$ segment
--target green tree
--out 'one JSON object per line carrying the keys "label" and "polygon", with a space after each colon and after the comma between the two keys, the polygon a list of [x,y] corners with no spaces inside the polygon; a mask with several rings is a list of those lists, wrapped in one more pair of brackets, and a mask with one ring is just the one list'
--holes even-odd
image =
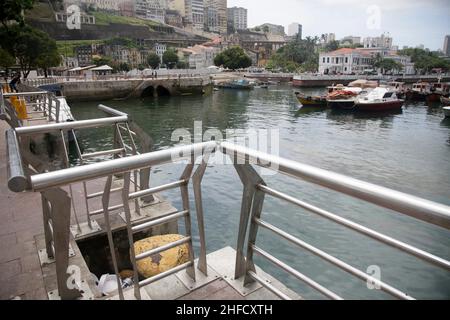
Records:
{"label": "green tree", "polygon": [[130,65],[127,63],[125,62],[123,62],[118,65],[118,69],[119,71],[123,71],[127,72],[130,71]]}
{"label": "green tree", "polygon": [[403,69],[403,65],[400,63],[392,59],[386,58],[375,62],[374,66],[381,69],[383,74],[384,74],[391,71],[400,71]]}
{"label": "green tree", "polygon": [[178,61],[176,67],[178,69],[184,69],[188,68],[188,63],[187,63],[184,61]]}
{"label": "green tree", "polygon": [[[59,60],[55,57],[58,55],[55,41],[50,38],[46,33],[28,26],[20,26],[18,23],[9,27],[8,29],[4,28],[0,29],[0,46],[8,52],[12,56],[16,58],[20,66],[25,79],[31,70],[42,66],[46,68],[59,65]],[[48,60],[45,56],[49,56]]]}
{"label": "green tree", "polygon": [[214,64],[217,66],[222,66],[226,68],[234,70],[242,68],[246,68],[251,66],[252,62],[251,58],[248,56],[242,48],[238,46],[234,46],[223,51],[217,55],[214,59]]}
{"label": "green tree", "polygon": [[264,33],[269,33],[269,28],[266,24],[265,27],[264,25],[262,29]]}
{"label": "green tree", "polygon": [[92,61],[97,66],[107,65],[111,64],[111,59],[107,57],[94,57]]}
{"label": "green tree", "polygon": [[34,0],[2,0],[0,3],[0,20],[3,26],[8,30],[8,21],[15,21],[22,26],[25,24],[22,13],[26,10],[32,9],[34,2]]}
{"label": "green tree", "polygon": [[161,61],[160,57],[155,53],[150,53],[147,58],[147,63],[154,69],[155,69],[160,65]]}
{"label": "green tree", "polygon": [[279,49],[269,60],[268,65],[272,68],[281,70],[285,72],[292,72],[299,71],[304,72],[308,71],[313,72],[317,71],[318,65],[318,58],[317,43],[319,39],[318,37],[310,38],[312,37],[308,37],[303,40],[297,40],[289,43],[285,46]]}
{"label": "green tree", "polygon": [[411,60],[414,64],[416,69],[421,73],[426,73],[430,72],[433,68],[440,68],[444,71],[450,71],[450,63],[441,57],[440,57],[438,53],[417,48],[407,48],[409,49],[400,50],[399,53],[401,55],[411,56]]}
{"label": "green tree", "polygon": [[43,69],[45,77],[49,76],[48,75],[48,69],[52,67],[58,66],[61,62],[61,56],[59,55],[56,43],[54,40],[48,37],[44,37],[42,40],[42,54],[38,58],[36,62],[36,66]]}
{"label": "green tree", "polygon": [[179,60],[179,58],[175,50],[170,48],[164,52],[164,53],[162,58],[163,62],[169,69],[173,69],[175,67]]}
{"label": "green tree", "polygon": [[328,52],[337,50],[339,47],[339,42],[335,40],[334,40],[332,41],[331,41],[325,45],[325,51]]}
{"label": "green tree", "polygon": [[4,68],[6,70],[8,69],[15,64],[15,60],[7,51],[2,48],[0,48],[0,67]]}

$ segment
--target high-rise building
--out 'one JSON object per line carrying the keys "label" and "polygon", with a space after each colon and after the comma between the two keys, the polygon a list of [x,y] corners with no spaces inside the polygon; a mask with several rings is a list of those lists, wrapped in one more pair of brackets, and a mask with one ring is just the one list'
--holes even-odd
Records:
{"label": "high-rise building", "polygon": [[165,12],[167,8],[167,0],[135,0],[135,13],[137,17],[144,19],[153,20],[158,21],[164,23],[165,21]]}
{"label": "high-rise building", "polygon": [[227,34],[227,0],[204,0],[205,20],[205,25],[209,31],[216,32],[222,34]]}
{"label": "high-rise building", "polygon": [[183,17],[186,15],[185,6],[185,0],[167,0],[167,5],[169,10],[171,10],[178,11],[181,16]]}
{"label": "high-rise building", "polygon": [[227,9],[228,13],[228,25],[232,27],[235,30],[243,30],[247,29],[247,9],[240,7],[233,7]]}
{"label": "high-rise building", "polygon": [[363,43],[364,48],[379,48],[390,49],[392,46],[393,42],[393,38],[388,35],[383,34],[379,37],[370,37],[364,38]]}
{"label": "high-rise building", "polygon": [[205,23],[204,14],[204,5],[203,0],[185,0],[185,8],[187,21],[191,24],[194,29],[199,30],[203,30],[204,28],[204,21]]}
{"label": "high-rise building", "polygon": [[302,37],[302,25],[294,22],[295,23],[291,23],[288,27],[288,36],[292,37],[293,36],[297,36],[298,39],[301,39]]}
{"label": "high-rise building", "polygon": [[446,56],[450,56],[450,35],[446,35],[444,41],[443,52]]}

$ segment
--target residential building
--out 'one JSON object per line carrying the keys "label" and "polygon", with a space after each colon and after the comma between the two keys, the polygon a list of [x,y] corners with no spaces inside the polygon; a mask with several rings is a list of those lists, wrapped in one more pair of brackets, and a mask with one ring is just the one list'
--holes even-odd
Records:
{"label": "residential building", "polygon": [[84,4],[89,7],[95,8],[97,10],[111,11],[115,11],[115,12],[119,11],[119,3],[123,2],[123,0],[80,0],[80,3]]}
{"label": "residential building", "polygon": [[165,17],[165,22],[166,24],[180,28],[183,28],[183,18],[179,11],[175,10],[166,10]]}
{"label": "residential building", "polygon": [[238,33],[235,33],[229,36],[228,39],[230,45],[238,45],[242,47],[251,57],[255,57],[253,64],[259,67],[264,67],[275,52],[280,48],[286,45],[287,41],[284,36],[267,33],[256,32],[247,30],[242,30]]}
{"label": "residential building", "polygon": [[383,48],[390,49],[392,46],[393,42],[393,38],[388,35],[383,34],[379,37],[368,37],[364,38],[363,43],[363,47],[366,48]]}
{"label": "residential building", "polygon": [[123,16],[134,17],[135,15],[135,1],[133,0],[124,0],[126,1],[119,2],[118,6],[120,15]]}
{"label": "residential building", "polygon": [[204,0],[204,9],[205,25],[209,31],[214,32],[221,34],[227,34],[227,6],[226,8],[227,0]]}
{"label": "residential building", "polygon": [[135,13],[137,17],[144,19],[157,21],[163,23],[165,22],[165,12],[167,8],[167,4],[166,0],[135,0]]}
{"label": "residential building", "polygon": [[285,36],[285,30],[284,26],[271,24],[270,23],[266,23],[257,27],[260,29],[260,30],[265,32],[267,29],[267,33],[274,35]]}
{"label": "residential building", "polygon": [[372,63],[373,59],[370,53],[362,50],[347,48],[342,48],[335,51],[324,53],[319,54],[319,73],[326,74],[355,74],[362,73],[368,69],[372,69]]}
{"label": "residential building", "polygon": [[190,69],[203,69],[208,67],[214,65],[214,58],[219,51],[217,48],[200,45],[197,45],[180,50],[180,54],[182,55],[181,60],[188,62]]}
{"label": "residential building", "polygon": [[329,33],[327,34],[323,34],[321,39],[323,43],[327,44],[333,41],[336,41],[336,37],[334,33]]}
{"label": "residential building", "polygon": [[163,54],[165,53],[167,49],[167,45],[166,44],[156,43],[154,45],[154,51],[160,58],[162,63]]}
{"label": "residential building", "polygon": [[171,10],[178,11],[178,12],[183,18],[186,14],[186,12],[185,5],[186,7],[185,0],[167,0],[167,6],[168,10]]}
{"label": "residential building", "polygon": [[288,27],[288,36],[293,37],[293,36],[297,36],[300,40],[302,37],[302,25],[294,22],[295,23],[291,23]]}
{"label": "residential building", "polygon": [[450,35],[446,35],[444,40],[443,51],[444,55],[446,56],[450,56]]}
{"label": "residential building", "polygon": [[233,28],[231,29],[238,30],[243,30],[247,29],[247,13],[248,13],[247,9],[240,7],[233,7],[227,9],[228,21],[228,25]]}
{"label": "residential building", "polygon": [[[81,12],[80,16],[80,20],[81,24],[95,24],[95,16],[86,14],[87,13]],[[55,18],[57,22],[62,22],[66,23],[67,22],[68,14],[65,12],[56,12],[55,14]]]}
{"label": "residential building", "polygon": [[204,25],[205,21],[204,16],[204,5],[203,0],[186,0],[185,3],[186,18],[188,24],[189,24],[193,27],[191,28],[201,31],[205,30],[204,29]]}
{"label": "residential building", "polygon": [[346,36],[340,40],[340,44],[343,45],[360,45],[361,43],[361,37],[355,36]]}

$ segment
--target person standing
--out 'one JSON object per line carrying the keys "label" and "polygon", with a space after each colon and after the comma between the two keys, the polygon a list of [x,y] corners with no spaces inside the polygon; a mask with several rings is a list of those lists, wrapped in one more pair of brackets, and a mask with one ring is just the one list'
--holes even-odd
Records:
{"label": "person standing", "polygon": [[17,73],[12,79],[9,84],[10,88],[13,93],[14,90],[17,94],[19,91],[17,87],[17,84],[20,84],[20,77],[21,79],[20,73]]}

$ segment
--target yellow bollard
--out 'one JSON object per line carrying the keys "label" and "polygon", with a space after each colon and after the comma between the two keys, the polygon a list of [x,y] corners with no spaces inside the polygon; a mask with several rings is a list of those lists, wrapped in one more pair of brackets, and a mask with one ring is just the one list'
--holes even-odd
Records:
{"label": "yellow bollard", "polygon": [[27,111],[26,106],[25,100],[23,99],[19,99],[18,102],[18,106],[16,109],[18,116],[19,119],[23,120],[28,119]]}

